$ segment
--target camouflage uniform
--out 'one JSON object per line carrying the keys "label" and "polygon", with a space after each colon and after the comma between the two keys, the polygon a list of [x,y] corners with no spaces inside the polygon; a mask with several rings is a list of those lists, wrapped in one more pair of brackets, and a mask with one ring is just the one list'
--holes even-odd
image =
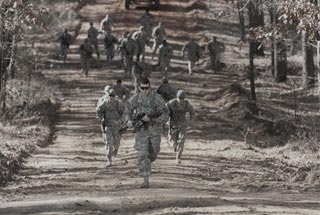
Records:
{"label": "camouflage uniform", "polygon": [[172,99],[175,98],[177,92],[176,91],[168,82],[166,79],[165,79],[161,85],[157,88],[156,92],[160,95],[161,95],[163,99],[167,102]]}
{"label": "camouflage uniform", "polygon": [[137,55],[137,61],[139,61],[141,56],[142,59],[141,60],[144,61],[145,55],[145,47],[147,42],[147,38],[146,33],[143,29],[144,28],[140,28],[140,30],[134,33],[132,37],[136,42],[137,46],[136,57]]}
{"label": "camouflage uniform", "polygon": [[101,21],[100,25],[100,29],[105,31],[107,33],[111,33],[114,27],[114,21],[108,16],[110,15],[106,15],[106,17]]}
{"label": "camouflage uniform", "polygon": [[94,48],[98,58],[100,58],[99,48],[98,43],[98,39],[97,39],[99,32],[92,24],[91,26],[88,30],[88,35],[89,41]]}
{"label": "camouflage uniform", "polygon": [[136,43],[131,37],[129,33],[126,38],[122,40],[121,44],[120,45],[120,49],[124,50],[124,56],[125,72],[129,77],[131,74],[132,69],[133,65],[133,57],[135,53],[137,48],[136,49],[137,45]]}
{"label": "camouflage uniform", "polygon": [[110,34],[112,33],[106,33],[105,36],[104,40],[104,44],[106,52],[106,57],[107,63],[111,63],[114,57],[115,44],[119,42],[118,41],[113,35]]}
{"label": "camouflage uniform", "polygon": [[128,32],[124,32],[123,34],[122,32],[122,37],[120,38],[118,42],[121,45],[119,46],[118,46],[120,54],[121,64],[122,69],[125,69],[125,55],[126,55],[125,51],[123,47],[121,47],[122,42],[127,36]]}
{"label": "camouflage uniform", "polygon": [[198,61],[200,59],[201,49],[200,45],[193,40],[195,39],[193,39],[185,45],[182,49],[182,52],[183,58],[186,50],[188,53],[188,70],[190,75],[194,74],[193,73],[193,71],[192,71],[196,61]]}
{"label": "camouflage uniform", "polygon": [[139,87],[141,78],[148,78],[150,76],[151,70],[151,66],[148,64],[144,62],[135,62],[132,69],[133,79],[133,84],[135,88],[135,92],[136,94],[140,92]]}
{"label": "camouflage uniform", "polygon": [[154,26],[155,19],[154,16],[147,12],[141,17],[141,22],[140,20],[141,26],[145,27],[144,28],[146,33],[147,41],[149,41],[152,35],[152,31]]}
{"label": "camouflage uniform", "polygon": [[147,97],[143,98],[140,93],[135,95],[130,98],[127,106],[125,112],[124,116],[125,120],[132,120],[134,111],[136,111],[136,114],[143,113],[150,114],[148,113],[157,112],[161,113],[161,115],[155,119],[152,119],[148,128],[143,128],[136,133],[135,138],[135,143],[134,147],[138,152],[138,163],[140,176],[144,177],[148,177],[151,173],[151,163],[156,160],[157,156],[160,151],[161,134],[162,124],[168,121],[169,116],[169,112],[162,97],[153,91],[150,91]]}
{"label": "camouflage uniform", "polygon": [[65,32],[64,32],[59,36],[60,44],[60,53],[63,59],[63,62],[65,62],[67,57],[68,51],[71,41],[71,36],[67,31],[66,29]]}
{"label": "camouflage uniform", "polygon": [[217,72],[219,68],[220,57],[220,53],[224,51],[224,44],[220,42],[217,41],[215,37],[214,36],[213,40],[210,40],[207,45],[206,48],[210,55],[211,64],[212,68],[215,72]]}
{"label": "camouflage uniform", "polygon": [[173,51],[173,50],[164,40],[163,43],[160,47],[159,50],[159,57],[160,69],[162,76],[162,78],[166,79],[167,77],[167,73],[170,62],[172,57]]}
{"label": "camouflage uniform", "polygon": [[151,55],[155,55],[154,54],[157,50],[159,46],[163,43],[163,40],[165,40],[166,34],[165,28],[161,23],[160,21],[159,24],[153,31],[152,36],[154,39],[153,50],[153,54]]}
{"label": "camouflage uniform", "polygon": [[[188,125],[186,119],[186,113],[189,112],[190,116],[190,122],[194,121],[195,112],[191,104],[187,100],[175,98],[175,99],[170,100],[167,104],[168,107],[170,112],[169,127],[169,139],[173,144],[174,150],[176,153],[176,159],[178,163],[182,162],[180,160],[183,152],[186,133],[187,127]],[[178,91],[177,96],[178,98],[180,93],[184,93],[183,91]]]}
{"label": "camouflage uniform", "polygon": [[92,54],[94,50],[94,49],[89,42],[88,39],[86,39],[83,44],[80,45],[81,64],[82,68],[82,72],[85,73],[86,76],[88,76],[88,72],[90,68],[90,62],[92,58]]}
{"label": "camouflage uniform", "polygon": [[[107,94],[100,99],[97,104],[96,111],[97,118],[102,122],[104,119],[103,115],[105,115],[105,127],[103,133],[103,140],[106,145],[106,157],[110,166],[112,162],[112,156],[117,154],[120,145],[120,141],[121,137],[119,131],[121,127],[121,117],[124,112],[125,108],[124,104],[120,100],[115,97],[111,97]],[[110,89],[109,94],[115,96],[115,92]]]}
{"label": "camouflage uniform", "polygon": [[117,84],[113,86],[113,88],[115,91],[117,97],[123,101],[126,101],[129,97],[130,93],[129,89],[121,84]]}

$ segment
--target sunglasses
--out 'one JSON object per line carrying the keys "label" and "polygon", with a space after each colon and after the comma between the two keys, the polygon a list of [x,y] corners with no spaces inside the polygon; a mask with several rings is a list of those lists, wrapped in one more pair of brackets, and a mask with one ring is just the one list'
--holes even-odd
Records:
{"label": "sunglasses", "polygon": [[109,95],[109,97],[115,97],[115,95]]}
{"label": "sunglasses", "polygon": [[140,87],[141,90],[147,90],[151,87]]}

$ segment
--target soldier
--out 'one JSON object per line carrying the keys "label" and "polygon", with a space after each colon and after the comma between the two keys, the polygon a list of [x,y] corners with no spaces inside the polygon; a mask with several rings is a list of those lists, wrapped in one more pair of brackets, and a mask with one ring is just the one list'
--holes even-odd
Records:
{"label": "soldier", "polygon": [[182,89],[177,92],[177,98],[170,100],[167,104],[168,107],[170,112],[169,127],[169,138],[170,142],[174,142],[173,143],[174,152],[176,152],[176,161],[177,163],[181,163],[181,158],[184,147],[186,132],[188,125],[187,121],[186,120],[186,114],[188,111],[190,116],[189,125],[194,121],[195,112],[192,106],[189,102],[190,101],[185,100],[185,93]]}
{"label": "soldier", "polygon": [[129,98],[130,92],[128,88],[123,85],[122,86],[122,81],[123,80],[119,79],[116,81],[116,85],[113,86],[113,88],[115,91],[116,95],[120,100],[125,101]]}
{"label": "soldier", "polygon": [[161,85],[157,88],[156,92],[160,95],[161,95],[163,99],[167,102],[172,99],[175,98],[177,92],[169,83],[168,79],[164,78],[163,77],[163,81]]}
{"label": "soldier", "polygon": [[220,53],[224,51],[225,49],[225,47],[223,43],[218,41],[216,36],[213,36],[213,39],[209,41],[206,47],[206,50],[209,52],[210,56],[211,64],[212,68],[216,73],[219,69],[220,59]]}
{"label": "soldier", "polygon": [[148,64],[144,62],[134,62],[132,70],[133,78],[133,83],[135,88],[135,92],[136,94],[140,92],[140,91],[139,87],[142,79],[144,78],[148,78],[150,76],[151,72],[151,66]]}
{"label": "soldier", "polygon": [[90,62],[92,58],[92,56],[94,49],[89,42],[89,40],[87,39],[85,39],[83,44],[80,45],[81,64],[82,68],[82,73],[85,73],[86,77],[88,76],[88,72],[90,68]]}
{"label": "soldier", "polygon": [[152,36],[154,39],[153,49],[152,58],[153,60],[154,55],[156,52],[158,48],[163,42],[164,39],[165,41],[166,33],[165,28],[163,24],[160,21],[159,24],[153,31]]}
{"label": "soldier", "polygon": [[[140,92],[130,98],[127,106],[125,111],[124,118],[127,122],[127,126],[132,127],[134,121],[138,121],[135,125],[136,134],[135,139],[136,141],[134,147],[138,152],[138,163],[140,176],[144,177],[144,181],[141,188],[149,188],[149,177],[151,173],[151,163],[156,160],[157,156],[160,151],[161,133],[162,124],[168,121],[169,116],[169,112],[162,97],[155,92],[150,89],[150,82],[147,78],[143,78],[140,84]],[[139,121],[133,115],[134,111],[139,116]],[[137,127],[137,125],[141,125],[142,122],[142,126]]]}
{"label": "soldier", "polygon": [[125,72],[129,77],[131,74],[133,63],[133,57],[137,48],[136,49],[137,45],[136,42],[132,39],[130,33],[128,33],[125,39],[123,39],[120,45],[120,50],[121,48],[124,52],[125,71]]}
{"label": "soldier", "polygon": [[68,51],[71,41],[71,36],[68,32],[68,29],[64,29],[66,30],[59,36],[60,44],[60,53],[63,60],[63,62],[64,64],[67,58]]}
{"label": "soldier", "polygon": [[127,31],[125,32],[123,32],[121,37],[118,42],[120,45],[118,47],[120,55],[121,65],[122,69],[125,69],[125,53],[126,55],[124,48],[125,47],[121,47],[122,41],[128,36],[126,35],[130,33]]}
{"label": "soldier", "polygon": [[100,59],[100,56],[98,43],[97,36],[98,38],[99,31],[94,27],[92,22],[90,22],[90,28],[88,30],[88,35],[89,41],[94,48],[97,55],[98,59]]}
{"label": "soldier", "polygon": [[111,33],[105,33],[104,43],[106,54],[106,59],[108,64],[110,64],[112,61],[114,57],[115,44],[119,42],[118,41]]}
{"label": "soldier", "polygon": [[189,42],[185,45],[183,46],[182,51],[182,57],[184,57],[186,50],[188,53],[188,70],[190,75],[194,74],[193,73],[193,68],[195,64],[195,62],[199,60],[200,58],[201,48],[199,44],[194,41],[196,40],[192,37]]}
{"label": "soldier", "polygon": [[144,27],[146,33],[147,39],[148,43],[152,35],[152,31],[154,26],[155,19],[153,15],[149,13],[149,9],[148,9],[144,12],[146,13],[142,15],[140,22],[143,27]]}
{"label": "soldier", "polygon": [[145,47],[147,43],[147,38],[146,33],[143,26],[141,26],[139,30],[140,31],[135,32],[132,37],[136,42],[137,46],[136,58],[138,62],[140,59],[140,55],[142,59],[142,61],[144,61],[145,55]]}
{"label": "soldier", "polygon": [[167,44],[166,40],[163,40],[163,42],[159,49],[159,55],[160,69],[162,76],[162,78],[167,79],[167,73],[170,62],[173,54],[173,50],[170,45]]}
{"label": "soldier", "polygon": [[112,165],[112,157],[117,155],[120,144],[121,135],[120,135],[119,131],[121,127],[122,122],[121,121],[121,117],[124,112],[125,108],[124,104],[119,100],[115,98],[116,94],[115,91],[108,86],[106,86],[105,89],[106,95],[102,97],[99,101],[97,105],[96,112],[97,117],[102,124],[102,130],[103,140],[106,145],[106,155],[107,167]]}
{"label": "soldier", "polygon": [[114,29],[115,28],[114,21],[110,18],[108,14],[107,14],[105,18],[101,21],[100,25],[100,29],[108,33],[111,33]]}

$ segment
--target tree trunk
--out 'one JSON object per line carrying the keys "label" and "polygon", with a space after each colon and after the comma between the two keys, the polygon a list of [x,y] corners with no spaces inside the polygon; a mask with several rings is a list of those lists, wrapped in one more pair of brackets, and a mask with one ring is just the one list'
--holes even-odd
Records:
{"label": "tree trunk", "polygon": [[242,6],[243,8],[243,4],[242,0],[238,0],[237,4],[239,19],[240,28],[241,36],[241,40],[244,40],[245,38],[245,29],[244,14],[243,10]]}
{"label": "tree trunk", "polygon": [[303,61],[302,80],[302,86],[303,88],[307,88],[309,85],[314,83],[315,73],[315,67],[313,57],[313,48],[309,45],[307,44],[308,40],[308,36],[306,32],[304,30],[302,33],[302,51]]}
{"label": "tree trunk", "polygon": [[256,97],[255,88],[255,84],[254,67],[254,52],[256,47],[254,42],[250,42],[249,53],[249,59],[250,63],[249,68],[249,75],[250,83],[251,99],[254,104],[256,103]]}
{"label": "tree trunk", "polygon": [[276,61],[275,70],[275,81],[278,82],[285,82],[287,79],[287,50],[286,45],[284,40],[283,40],[276,42],[276,52],[277,54],[275,56]]}
{"label": "tree trunk", "polygon": [[[249,28],[259,27],[263,27],[264,25],[264,17],[262,7],[260,3],[260,0],[254,0],[254,2],[252,1],[251,0],[248,4]],[[264,49],[260,42],[254,42],[254,54],[261,56],[264,56]]]}

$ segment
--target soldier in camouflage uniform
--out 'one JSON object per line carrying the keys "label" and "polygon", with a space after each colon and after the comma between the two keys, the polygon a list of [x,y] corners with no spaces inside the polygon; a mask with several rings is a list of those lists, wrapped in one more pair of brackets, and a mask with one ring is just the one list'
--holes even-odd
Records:
{"label": "soldier in camouflage uniform", "polygon": [[140,86],[141,81],[143,78],[147,78],[150,76],[151,72],[151,67],[148,63],[144,62],[134,62],[132,70],[133,78],[133,84],[135,88],[135,93],[139,93],[140,91],[139,84]]}
{"label": "soldier in camouflage uniform", "polygon": [[160,21],[158,26],[154,28],[152,35],[152,36],[154,39],[153,49],[152,58],[153,60],[154,55],[159,47],[163,42],[164,39],[165,41],[166,33],[165,28],[163,24]]}
{"label": "soldier in camouflage uniform", "polygon": [[121,47],[122,41],[126,38],[129,33],[130,32],[126,31],[124,32],[123,32],[121,37],[118,42],[120,45],[118,47],[120,55],[121,65],[122,69],[125,69],[125,57],[126,53],[124,49],[124,47]]}
{"label": "soldier in camouflage uniform", "polygon": [[116,95],[120,100],[125,101],[129,98],[130,92],[128,88],[123,85],[122,84],[122,80],[120,79],[118,79],[116,83],[117,84],[113,86],[113,88],[115,91]]}
{"label": "soldier in camouflage uniform", "polygon": [[159,49],[159,55],[160,69],[162,76],[162,78],[167,79],[167,73],[170,62],[173,54],[173,50],[170,45],[167,44],[166,40],[163,40],[163,42]]}
{"label": "soldier in camouflage uniform", "polygon": [[106,32],[107,33],[111,33],[114,29],[115,28],[114,21],[110,18],[108,14],[107,14],[105,18],[101,21],[100,25],[100,29]]}
{"label": "soldier in camouflage uniform", "polygon": [[188,125],[186,118],[186,114],[188,111],[190,115],[190,119],[189,122],[193,122],[195,114],[195,112],[192,106],[189,102],[190,101],[185,100],[185,93],[182,89],[177,92],[177,98],[170,100],[167,104],[168,107],[170,112],[169,127],[169,138],[170,142],[173,142],[174,151],[176,152],[176,161],[177,163],[181,163],[181,157],[183,152],[186,134],[186,132]]}
{"label": "soldier in camouflage uniform", "polygon": [[81,64],[82,68],[82,73],[85,73],[86,76],[88,76],[88,72],[90,68],[90,64],[91,62],[92,56],[94,49],[89,42],[89,40],[87,39],[85,39],[84,43],[80,45]]}
{"label": "soldier in camouflage uniform", "polygon": [[210,56],[211,64],[212,68],[216,73],[219,69],[220,59],[220,53],[224,51],[225,49],[225,47],[223,43],[218,41],[216,36],[213,36],[213,39],[209,41],[206,47],[206,50],[209,52]]}
{"label": "soldier in camouflage uniform", "polygon": [[140,120],[144,122],[144,124],[140,129],[136,131],[134,148],[138,151],[138,161],[140,176],[144,177],[144,183],[142,184],[142,188],[149,188],[149,177],[151,173],[151,163],[156,160],[157,156],[160,151],[161,134],[162,124],[168,121],[169,116],[169,112],[162,97],[150,89],[150,83],[148,79],[144,78],[140,84],[140,92],[130,98],[127,106],[125,112],[124,117],[127,122],[127,126],[133,126],[133,113],[139,114],[143,113],[147,114]]}
{"label": "soldier in camouflage uniform", "polygon": [[135,41],[131,38],[131,34],[129,33],[128,32],[125,39],[123,39],[120,45],[120,50],[121,48],[124,52],[124,57],[125,71],[126,75],[130,76],[131,74],[132,69],[133,65],[133,59],[135,52],[136,54],[137,45]]}
{"label": "soldier in camouflage uniform", "polygon": [[172,99],[176,97],[176,95],[177,91],[170,85],[168,79],[164,78],[163,77],[163,81],[161,85],[157,88],[156,92],[160,95],[161,95],[163,99],[167,102]]}
{"label": "soldier in camouflage uniform", "polygon": [[195,64],[195,62],[199,60],[200,59],[201,49],[200,45],[197,43],[196,43],[194,38],[192,37],[189,42],[185,45],[183,46],[182,51],[182,57],[184,57],[186,50],[188,53],[188,70],[190,75],[194,74],[193,73],[193,68]]}
{"label": "soldier in camouflage uniform", "polygon": [[141,60],[144,61],[145,55],[145,47],[147,43],[147,38],[146,33],[143,26],[141,26],[139,30],[140,31],[135,32],[132,36],[132,37],[136,42],[137,45],[136,56],[137,61],[139,61],[141,56]]}
{"label": "soldier in camouflage uniform", "polygon": [[97,39],[99,32],[97,29],[97,28],[94,27],[92,22],[90,22],[90,28],[88,30],[88,35],[89,41],[94,48],[97,55],[98,59],[100,59],[100,56],[98,43],[98,39]]}
{"label": "soldier in camouflage uniform", "polygon": [[96,109],[96,113],[97,117],[103,125],[102,128],[103,139],[106,146],[106,154],[107,166],[112,166],[112,157],[117,154],[119,149],[121,136],[119,132],[122,123],[121,118],[124,112],[125,108],[124,104],[118,99],[116,97],[115,91],[108,86],[105,87],[106,94],[98,101]]}
{"label": "soldier in camouflage uniform", "polygon": [[154,26],[155,20],[154,16],[151,14],[150,14],[148,9],[147,9],[145,14],[142,15],[140,22],[141,24],[144,28],[146,33],[147,39],[148,43],[152,35],[152,31]]}
{"label": "soldier in camouflage uniform", "polygon": [[110,33],[105,33],[104,43],[106,54],[106,59],[108,64],[110,64],[112,61],[114,57],[115,44],[119,43],[118,42],[118,40]]}
{"label": "soldier in camouflage uniform", "polygon": [[65,61],[66,61],[69,48],[71,41],[71,36],[68,32],[68,29],[64,29],[66,30],[59,36],[60,44],[60,53],[63,60],[63,63],[65,63]]}

